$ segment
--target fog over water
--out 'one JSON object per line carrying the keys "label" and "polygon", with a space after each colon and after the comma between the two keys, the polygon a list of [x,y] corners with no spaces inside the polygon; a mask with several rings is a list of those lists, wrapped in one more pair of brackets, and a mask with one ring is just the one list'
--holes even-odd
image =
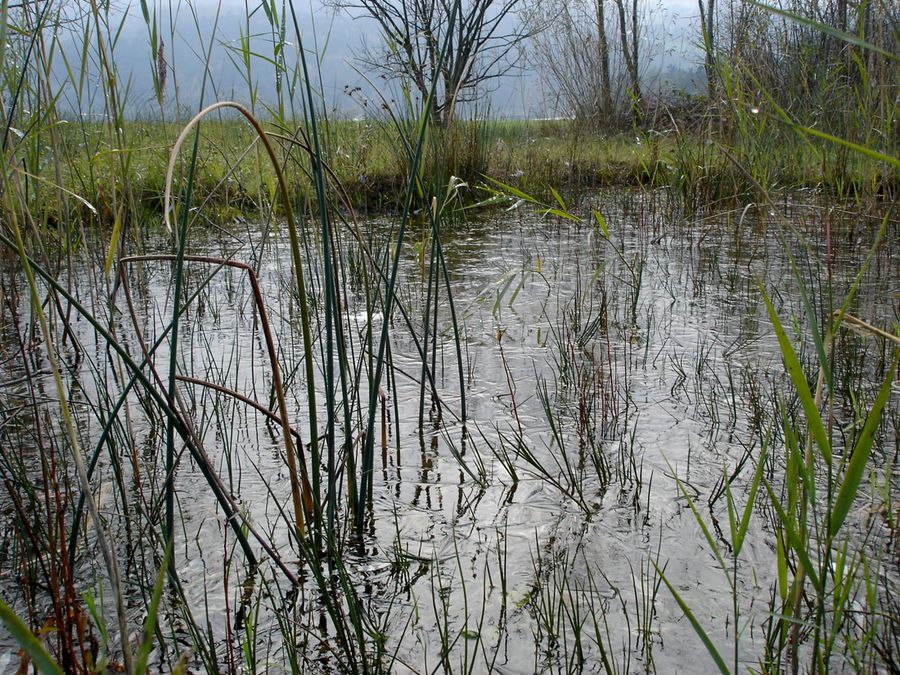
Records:
{"label": "fog over water", "polygon": [[[249,103],[251,96],[241,50],[241,35],[250,35],[252,77],[258,104],[276,100],[276,82],[269,24],[258,0],[206,0],[155,2],[156,8],[168,71],[166,94],[169,110],[174,111],[176,97],[183,113],[198,109],[202,90],[204,101],[231,99]],[[314,0],[294,4],[308,54],[319,56],[310,63],[328,109],[349,117],[365,115],[362,99],[375,100],[375,87],[389,100],[396,92],[376,74],[362,71],[357,57],[363,49],[377,50],[381,39],[375,22],[367,18],[354,18]],[[697,5],[686,0],[666,1],[647,6],[645,61],[647,88],[654,91],[675,89],[691,91],[702,79],[702,58],[697,46]],[[126,17],[112,49],[121,87],[128,86],[129,116],[159,116],[159,106],[153,92],[152,68],[156,65],[140,3],[124,4],[109,18],[114,33],[124,13]],[[528,62],[529,44],[525,44],[514,71],[492,82],[492,89],[478,106],[496,117],[552,117],[559,114],[538,70]],[[69,87],[62,90],[63,107],[77,114],[97,114],[102,106],[87,87],[79,99]],[[60,43],[71,65],[81,64],[81,20],[74,23],[72,35],[62,34]],[[290,14],[285,25],[289,50],[297,47]],[[99,75],[94,47],[89,70],[94,81]],[[210,55],[209,81],[203,90],[205,53]],[[63,58],[54,62],[61,81],[66,68]],[[155,3],[147,2],[151,14]]]}

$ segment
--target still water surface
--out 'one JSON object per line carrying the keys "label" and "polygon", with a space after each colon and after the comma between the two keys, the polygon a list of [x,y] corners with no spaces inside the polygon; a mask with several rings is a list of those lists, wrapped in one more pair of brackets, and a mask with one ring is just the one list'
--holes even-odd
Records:
{"label": "still water surface", "polygon": [[[743,465],[731,487],[740,508],[779,402],[796,405],[759,287],[762,282],[813,376],[815,369],[797,277],[804,279],[818,313],[839,305],[867,254],[877,222],[791,199],[778,218],[753,208],[679,220],[654,196],[606,196],[593,203],[604,214],[611,237],[586,224],[549,221],[520,209],[457,224],[442,235],[461,343],[462,365],[458,362],[446,289],[442,285],[427,330],[438,337],[430,355],[439,404],[425,391],[423,425],[419,425],[422,361],[399,313],[391,321],[392,376],[384,381],[383,418],[378,418],[373,503],[362,553],[347,554],[347,568],[370,616],[386,637],[387,662],[394,671],[538,672],[577,669],[602,670],[596,636],[622,671],[703,672],[714,665],[653,566],[658,563],[729,661],[735,623],[729,586],[673,476],[677,476],[724,548],[729,532],[722,478]],[[270,587],[285,581],[269,562],[250,584],[231,535],[203,477],[185,453],[176,477],[181,539],[176,563],[195,622],[211,627],[222,662],[228,661],[227,631],[232,630],[239,655],[244,617],[258,608],[257,656],[261,667],[283,667],[287,659],[277,619],[284,599]],[[182,389],[205,447],[236,500],[289,564],[298,564],[288,534],[289,486],[278,428],[237,400],[187,383]],[[188,264],[187,292],[199,291],[180,329],[180,373],[218,383],[274,409],[270,365],[243,272]],[[294,426],[305,440],[309,438],[301,341],[286,237],[238,229],[193,233],[189,252],[244,260],[259,269]],[[741,608],[741,661],[750,668],[758,656],[776,572],[771,514],[757,508],[741,558],[738,586]],[[121,390],[107,354],[83,322],[75,322],[88,356],[73,366],[85,389],[74,397],[87,447],[100,431],[92,395],[103,409],[108,392]],[[875,258],[850,311],[887,331],[897,324],[899,272],[895,250],[888,243]],[[143,337],[152,343],[171,319],[171,263],[133,263],[129,281]],[[133,394],[129,410],[135,447],[144,464],[143,493],[130,496],[148,509],[159,508],[165,422],[147,414]],[[397,292],[420,341],[424,335],[429,237],[418,224],[409,230]],[[382,314],[368,315],[350,238],[342,236],[345,322],[353,362],[366,364],[365,330],[381,331]],[[329,623],[310,592],[288,612],[312,666],[330,671]],[[838,343],[849,352],[846,376],[868,395],[877,388],[882,347],[876,340],[847,337]],[[97,496],[122,549],[142,535],[125,531],[111,465],[100,461]],[[888,405],[887,437],[881,438],[873,461],[877,473],[896,450],[897,391]],[[135,355],[140,349],[121,291],[116,294],[121,339]],[[768,480],[780,486],[784,441],[774,441]],[[83,579],[100,579],[99,557],[88,551],[78,561]],[[72,280],[84,298],[100,264],[80,270]],[[6,341],[2,380],[19,377],[11,341]],[[363,230],[376,243],[387,234],[390,224],[372,220]],[[350,432],[359,444],[366,420],[353,404]],[[836,405],[837,427],[853,422],[852,406]],[[155,360],[161,373],[168,372],[168,348],[163,344]],[[22,392],[7,386],[2,393],[7,411]],[[319,301],[321,277],[311,280],[311,303]],[[323,354],[312,355],[322,378]],[[582,627],[580,654],[573,625]],[[465,425],[459,374],[465,385]]]}

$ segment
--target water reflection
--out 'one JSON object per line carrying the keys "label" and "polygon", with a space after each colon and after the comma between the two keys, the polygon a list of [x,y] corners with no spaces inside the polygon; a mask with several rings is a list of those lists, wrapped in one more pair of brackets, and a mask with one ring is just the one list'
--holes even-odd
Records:
{"label": "water reflection", "polygon": [[[396,369],[378,394],[372,507],[364,513],[365,537],[345,561],[389,648],[411,670],[471,652],[479,670],[499,664],[511,672],[560,667],[572,636],[562,635],[560,613],[607,616],[610,644],[629,646],[625,668],[690,669],[697,651],[694,635],[670,597],[660,593],[653,561],[664,566],[724,644],[730,609],[716,565],[674,479],[676,474],[691,497],[707,505],[715,537],[721,542],[723,490],[740,491],[743,479],[726,483],[739,467],[751,465],[788,387],[757,282],[761,279],[797,336],[808,321],[784,250],[759,212],[715,214],[693,223],[667,223],[667,212],[646,194],[602,202],[611,241],[588,226],[545,221],[518,213],[471,223],[447,234],[444,249],[462,336],[463,364],[458,364],[445,292],[430,294],[414,250],[403,263],[400,299],[418,338],[410,338],[401,313],[391,317],[390,361]],[[222,388],[242,392],[266,410],[274,409],[272,378],[248,289],[236,273],[222,269],[208,286],[209,273],[189,268],[184,281],[196,298],[180,340],[183,391],[195,426],[235,501],[286,561],[298,558],[290,530],[288,479],[280,431],[258,410],[236,403]],[[204,559],[220,551],[226,526],[196,467],[187,456],[179,467],[176,485],[187,540],[183,555],[184,604],[203,608],[215,630],[229,622],[239,634],[253,617],[261,640],[280,641],[282,617],[290,616],[325,665],[336,629],[309,579],[299,591],[274,591],[264,569],[235,580]],[[298,439],[311,437],[301,370],[310,357],[322,379],[323,354],[305,354],[298,332],[288,252],[278,237],[258,264]],[[46,373],[37,351],[23,350],[25,303],[7,284],[0,334],[0,424],[7,440],[18,438],[12,427],[38,427],[24,387],[31,377],[34,396],[45,398]],[[132,484],[129,503],[160,509],[160,495],[144,493],[162,482],[163,421],[134,393],[128,400],[129,434],[136,458],[121,469]],[[130,273],[138,325],[121,340],[136,353],[162,336],[168,319],[169,278],[162,264]],[[894,252],[885,251],[865,277],[853,311],[888,326],[898,315],[890,291],[900,280]],[[366,341],[386,318],[366,312],[364,281],[351,272],[343,309],[358,368],[363,373],[371,356]],[[799,243],[793,251],[818,289],[828,276],[846,290],[866,253],[864,240],[831,252],[824,267]],[[81,327],[86,356],[66,360],[72,381],[95,382],[93,368],[114,383],[117,373],[87,329]],[[841,351],[841,377],[857,378],[884,365],[884,348],[871,343]],[[352,448],[365,444],[362,402],[370,396],[363,384],[338,413]],[[771,534],[757,518],[748,563],[760,579],[772,575]],[[819,251],[820,210],[797,208],[797,222]],[[340,491],[350,491],[349,458],[340,456]],[[85,407],[101,395],[86,386],[72,401]],[[748,586],[741,592],[759,606],[768,589]],[[124,535],[129,553],[142,548],[137,530]],[[218,256],[222,244],[212,239],[199,244]],[[155,356],[156,368],[168,363],[165,344]],[[758,653],[760,636],[752,635],[746,653]],[[585,654],[598,659],[597,645],[584,644]],[[220,390],[199,386],[199,379],[219,383]],[[310,303],[322,302],[317,279]]]}

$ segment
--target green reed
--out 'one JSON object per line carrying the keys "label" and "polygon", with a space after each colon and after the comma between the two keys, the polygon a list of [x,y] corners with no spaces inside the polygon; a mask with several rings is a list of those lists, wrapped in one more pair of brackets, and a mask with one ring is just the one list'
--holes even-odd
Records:
{"label": "green reed", "polygon": [[[849,652],[857,668],[866,663],[867,639],[856,632],[850,605],[863,586],[868,589],[871,608],[879,583],[868,574],[870,563],[865,548],[856,541],[861,534],[848,531],[847,518],[859,494],[900,358],[900,341],[895,334],[873,326],[849,314],[859,283],[883,241],[889,217],[885,215],[870,251],[842,301],[837,304],[830,263],[822,264],[810,250],[803,252],[815,262],[818,278],[826,277],[821,287],[810,286],[784,234],[791,226],[783,217],[777,221],[780,244],[787,251],[792,272],[797,283],[818,371],[815,386],[811,388],[803,364],[764,287],[759,287],[804,419],[794,415],[784,401],[777,402],[786,452],[784,486],[773,486],[764,471],[768,438],[757,462],[744,508],[739,512],[730,488],[737,471],[724,483],[729,527],[726,548],[714,537],[684,486],[678,484],[727,580],[733,603],[733,662],[728,664],[690,607],[665,575],[663,580],[721,672],[737,672],[741,669],[740,655],[741,614],[738,602],[738,561],[760,486],[764,486],[773,515],[771,526],[777,529],[777,558],[778,580],[772,591],[772,612],[766,653],[760,663],[763,668],[799,670],[802,658],[808,658],[808,669],[827,671],[840,655]],[[798,135],[794,142],[809,143],[810,136],[897,167],[898,159],[870,146],[804,126],[785,111],[764,87],[761,94],[775,112],[767,116],[741,99],[747,93],[727,63],[723,67],[723,83],[735,105],[739,136],[744,142],[736,156],[724,149],[725,156],[744,176],[762,201],[778,213],[768,187],[771,178],[765,161],[756,159],[757,144],[769,142],[766,126],[776,119]],[[839,443],[834,433],[836,341],[844,321],[885,342],[889,355],[878,392],[859,416],[864,420],[839,457],[835,451]],[[748,70],[742,74],[759,86],[759,77]],[[770,153],[763,147],[759,155],[767,158]],[[788,13],[790,20],[803,19]]]}

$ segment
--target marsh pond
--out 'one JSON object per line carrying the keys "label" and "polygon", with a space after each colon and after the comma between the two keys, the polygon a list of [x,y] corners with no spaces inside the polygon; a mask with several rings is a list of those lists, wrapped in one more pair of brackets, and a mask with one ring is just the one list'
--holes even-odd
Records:
{"label": "marsh pond", "polygon": [[[108,239],[88,237],[67,253],[33,257],[39,313],[19,259],[4,261],[0,351],[0,472],[3,480],[0,585],[11,607],[45,627],[42,639],[55,654],[80,653],[103,669],[123,666],[122,621],[132,650],[155,672],[644,672],[778,671],[794,664],[837,672],[898,668],[900,569],[896,469],[900,415],[895,357],[900,285],[896,221],[800,192],[770,202],[685,214],[663,193],[623,190],[590,195],[565,217],[512,199],[505,208],[457,213],[434,224],[425,212],[412,215],[401,236],[395,218],[330,223],[325,237],[318,219],[299,220],[295,248],[284,222],[193,223],[186,237],[129,235],[133,256],[108,260]],[[10,669],[26,658],[8,633],[0,657]],[[74,449],[80,454],[93,497],[85,501]],[[49,360],[42,316],[54,348]]]}

